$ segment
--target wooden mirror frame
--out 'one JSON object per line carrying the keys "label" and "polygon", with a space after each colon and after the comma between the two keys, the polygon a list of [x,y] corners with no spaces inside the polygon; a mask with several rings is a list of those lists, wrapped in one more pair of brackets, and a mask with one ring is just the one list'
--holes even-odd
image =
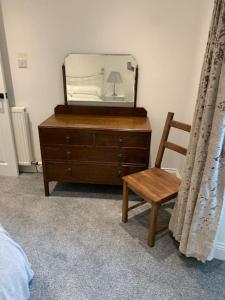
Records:
{"label": "wooden mirror frame", "polygon": [[[67,93],[66,76],[66,74],[65,63],[64,65],[63,63],[62,68],[63,81],[64,97],[64,101],[65,105],[70,105],[68,104]],[[134,90],[134,108],[138,107],[137,106],[137,98],[138,82],[138,77],[139,73],[138,66],[137,64],[135,71],[135,75]],[[115,105],[114,107],[116,107]]]}

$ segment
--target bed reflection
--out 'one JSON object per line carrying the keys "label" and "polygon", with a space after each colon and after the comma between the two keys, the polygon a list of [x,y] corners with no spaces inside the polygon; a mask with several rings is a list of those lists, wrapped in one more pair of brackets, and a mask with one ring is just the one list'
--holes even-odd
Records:
{"label": "bed reflection", "polygon": [[131,55],[108,55],[86,54],[69,54],[65,60],[66,93],[68,104],[73,105],[121,106],[134,107],[134,92],[135,72],[137,65],[134,59]]}

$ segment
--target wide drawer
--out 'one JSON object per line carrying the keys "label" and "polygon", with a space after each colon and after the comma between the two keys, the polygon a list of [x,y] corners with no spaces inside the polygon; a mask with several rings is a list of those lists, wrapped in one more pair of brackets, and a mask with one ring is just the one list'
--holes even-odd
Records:
{"label": "wide drawer", "polygon": [[94,140],[93,134],[89,132],[78,131],[71,129],[51,128],[43,128],[45,129],[40,129],[40,137],[41,143],[46,145],[53,144],[76,145],[92,145]]}
{"label": "wide drawer", "polygon": [[98,146],[111,147],[131,147],[144,148],[148,148],[149,146],[149,135],[144,133],[137,133],[139,134],[131,133],[124,133],[120,132],[122,133],[116,133],[114,134],[110,133],[108,134],[96,133],[95,138],[95,144],[98,148]]}
{"label": "wide drawer", "polygon": [[122,177],[126,175],[140,171],[146,168],[145,166],[134,166],[122,165],[98,164],[74,163],[47,162],[45,165],[45,175],[48,180],[63,181],[68,181],[86,183],[116,184],[122,184]]}
{"label": "wide drawer", "polygon": [[44,146],[44,160],[61,161],[66,160],[70,161],[89,162],[114,162],[129,163],[133,163],[148,164],[148,150],[143,149],[123,148],[113,148],[91,147],[75,146],[77,147],[69,146],[56,146]]}

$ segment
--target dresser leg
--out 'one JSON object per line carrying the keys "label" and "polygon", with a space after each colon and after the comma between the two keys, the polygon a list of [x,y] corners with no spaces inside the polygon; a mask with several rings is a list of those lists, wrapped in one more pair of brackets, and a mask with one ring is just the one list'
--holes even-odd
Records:
{"label": "dresser leg", "polygon": [[126,182],[124,180],[123,182],[123,196],[122,211],[122,222],[125,223],[128,221],[128,202],[129,204],[128,195],[128,187]]}
{"label": "dresser leg", "polygon": [[49,196],[49,182],[44,179],[44,186],[45,192],[45,196]]}

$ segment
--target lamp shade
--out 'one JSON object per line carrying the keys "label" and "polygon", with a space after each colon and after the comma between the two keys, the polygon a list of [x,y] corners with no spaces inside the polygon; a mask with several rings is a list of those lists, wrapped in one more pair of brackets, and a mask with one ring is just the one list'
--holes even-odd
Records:
{"label": "lamp shade", "polygon": [[112,83],[122,83],[122,78],[120,74],[120,72],[114,71],[112,71],[109,76],[107,80],[107,82]]}

